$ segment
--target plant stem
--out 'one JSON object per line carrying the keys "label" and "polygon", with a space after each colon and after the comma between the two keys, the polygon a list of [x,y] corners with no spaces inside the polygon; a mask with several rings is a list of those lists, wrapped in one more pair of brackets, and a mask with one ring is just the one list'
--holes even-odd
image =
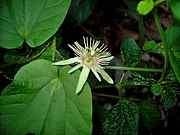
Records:
{"label": "plant stem", "polygon": [[159,0],[157,1],[153,4],[157,5],[161,3],[167,1],[165,0]]}
{"label": "plant stem", "polygon": [[145,68],[138,68],[130,67],[126,67],[112,66],[106,66],[105,69],[119,70],[128,70],[137,71],[150,72],[163,72],[163,70],[161,69]]}
{"label": "plant stem", "polygon": [[162,50],[163,48],[162,52],[163,50],[164,60],[164,67],[161,77],[160,81],[162,81],[164,79],[168,66],[168,60],[169,62],[168,53],[168,49],[166,41],[166,37],[162,27],[161,23],[157,14],[157,12],[156,7],[152,12],[153,16],[155,20],[156,26],[157,24],[158,31],[159,31],[162,42],[162,48],[163,46]]}
{"label": "plant stem", "polygon": [[121,97],[119,96],[118,96],[106,94],[94,93],[94,95],[99,96],[112,98],[116,98],[119,99]]}
{"label": "plant stem", "polygon": [[32,56],[28,58],[16,61],[15,61],[11,63],[4,64],[0,65],[0,68],[3,68],[11,66],[17,64],[19,64],[32,61],[36,59],[38,57],[46,50],[50,43],[50,42],[46,45],[45,46],[39,53],[34,56]]}
{"label": "plant stem", "polygon": [[[120,99],[121,97],[122,96],[118,96],[106,94],[98,93],[94,93],[94,95],[103,97],[114,98]],[[129,100],[134,101],[144,101],[146,100],[134,98],[130,97]]]}

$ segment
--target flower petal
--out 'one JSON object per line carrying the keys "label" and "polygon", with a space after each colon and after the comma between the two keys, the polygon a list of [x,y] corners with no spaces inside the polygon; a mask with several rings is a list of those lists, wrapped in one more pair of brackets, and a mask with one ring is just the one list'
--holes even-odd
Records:
{"label": "flower petal", "polygon": [[80,92],[82,89],[88,77],[90,69],[87,67],[85,66],[84,65],[80,75],[78,82],[78,84],[76,90],[76,94]]}
{"label": "flower petal", "polygon": [[98,71],[101,75],[108,83],[113,84],[114,82],[110,76],[105,72],[106,71],[100,68],[97,68]]}
{"label": "flower petal", "polygon": [[103,59],[103,57],[98,60],[99,61],[111,61],[114,57],[115,56],[111,56],[109,57],[104,57]]}
{"label": "flower petal", "polygon": [[84,65],[80,64],[79,64],[75,66],[68,71],[68,73],[72,73],[73,72]]}
{"label": "flower petal", "polygon": [[101,79],[99,75],[95,69],[91,68],[91,70],[99,81],[101,81]]}
{"label": "flower petal", "polygon": [[78,57],[73,57],[75,58],[72,58],[65,60],[53,63],[53,65],[67,65],[77,62],[79,63],[80,61]]}

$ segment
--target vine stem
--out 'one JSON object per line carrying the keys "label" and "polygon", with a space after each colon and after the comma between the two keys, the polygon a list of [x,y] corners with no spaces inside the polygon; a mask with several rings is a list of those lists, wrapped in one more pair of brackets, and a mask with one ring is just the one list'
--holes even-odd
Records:
{"label": "vine stem", "polygon": [[[113,98],[120,99],[121,97],[122,96],[118,96],[106,94],[98,93],[94,93],[94,95],[104,97]],[[129,100],[134,101],[144,101],[146,100],[134,98],[130,97]]]}
{"label": "vine stem", "polygon": [[137,71],[150,72],[163,72],[163,70],[161,69],[145,68],[138,68],[130,67],[126,67],[112,66],[106,66],[105,69],[118,70],[128,70]]}
{"label": "vine stem", "polygon": [[167,1],[165,0],[159,0],[157,1],[153,4],[157,5],[161,3]]}
{"label": "vine stem", "polygon": [[152,12],[155,22],[157,26],[158,30],[159,31],[162,42],[162,46],[163,48],[162,49],[164,50],[162,50],[164,54],[163,53],[164,57],[164,66],[160,81],[162,81],[164,78],[167,71],[169,58],[168,57],[168,47],[166,41],[166,36],[163,30],[161,23],[157,14],[157,11],[155,7]]}
{"label": "vine stem", "polygon": [[32,61],[33,60],[40,56],[47,48],[49,46],[50,42],[46,45],[45,46],[39,53],[34,56],[32,56],[28,58],[16,61],[15,61],[11,63],[4,64],[0,65],[0,68],[8,67],[16,64],[19,64]]}

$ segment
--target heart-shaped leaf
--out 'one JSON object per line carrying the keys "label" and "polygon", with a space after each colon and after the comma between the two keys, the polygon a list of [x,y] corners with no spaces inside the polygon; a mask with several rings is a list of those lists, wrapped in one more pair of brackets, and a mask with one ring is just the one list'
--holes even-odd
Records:
{"label": "heart-shaped leaf", "polygon": [[1,0],[0,5],[1,3],[0,10],[0,46],[6,48],[12,49],[13,48],[17,48],[21,46],[25,40],[28,45],[32,47],[34,47],[38,46],[42,44],[46,41],[57,31],[64,19],[70,5],[71,0],[15,0],[17,1],[11,0]]}
{"label": "heart-shaped leaf", "polygon": [[48,135],[61,135],[59,134],[68,135],[78,135],[91,134],[92,126],[92,98],[90,88],[88,84],[86,83],[82,91],[79,95],[75,94],[75,90],[79,76],[79,70],[72,74],[68,74],[69,66],[57,68],[58,67],[51,65],[53,64],[49,61],[41,59],[30,63],[21,68],[10,85],[5,88],[0,98],[0,135],[24,135],[30,133]]}

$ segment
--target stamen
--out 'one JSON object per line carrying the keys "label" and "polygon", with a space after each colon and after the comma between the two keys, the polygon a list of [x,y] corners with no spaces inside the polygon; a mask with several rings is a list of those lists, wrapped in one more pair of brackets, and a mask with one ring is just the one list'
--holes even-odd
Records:
{"label": "stamen", "polygon": [[86,41],[85,37],[83,37],[84,45],[85,45],[85,49],[87,49]]}
{"label": "stamen", "polygon": [[108,46],[103,44],[99,49],[100,49],[100,52],[104,52],[107,51],[108,48],[106,47]]}
{"label": "stamen", "polygon": [[86,37],[87,48],[89,48],[88,41],[88,37]]}
{"label": "stamen", "polygon": [[90,36],[90,48],[92,51],[92,38]]}
{"label": "stamen", "polygon": [[101,41],[97,41],[94,43],[93,50],[95,50],[97,48],[100,42]]}

